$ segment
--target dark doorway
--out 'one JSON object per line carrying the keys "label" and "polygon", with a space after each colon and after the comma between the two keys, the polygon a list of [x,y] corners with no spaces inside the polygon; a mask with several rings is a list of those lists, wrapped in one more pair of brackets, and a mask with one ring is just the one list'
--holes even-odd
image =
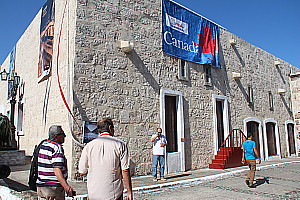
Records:
{"label": "dark doorway", "polygon": [[266,125],[267,138],[268,150],[268,156],[278,155],[277,154],[276,142],[275,133],[275,124],[271,122],[268,122]]}
{"label": "dark doorway", "polygon": [[260,142],[259,133],[259,123],[258,123],[254,121],[249,121],[251,122],[247,122],[246,127],[247,125],[247,134],[250,134],[251,133],[253,137],[253,141],[255,141],[258,153],[260,154],[260,144],[259,140]]}
{"label": "dark doorway", "polygon": [[176,100],[176,96],[165,96],[165,121],[166,129],[165,131],[168,144],[166,148],[167,152],[178,152],[177,135],[177,117]]}
{"label": "dark doorway", "polygon": [[223,101],[217,100],[216,103],[216,108],[217,124],[218,140],[218,148],[220,148],[224,140],[224,128],[223,111]]}
{"label": "dark doorway", "polygon": [[289,152],[290,156],[291,154],[295,154],[296,152],[295,145],[294,130],[294,124],[290,123],[288,124],[287,125],[288,136],[289,148]]}

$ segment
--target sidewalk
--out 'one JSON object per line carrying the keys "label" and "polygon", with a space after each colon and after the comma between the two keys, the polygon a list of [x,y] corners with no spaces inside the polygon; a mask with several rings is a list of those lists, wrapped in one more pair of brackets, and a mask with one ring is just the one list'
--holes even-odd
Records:
{"label": "sidewalk", "polygon": [[[224,178],[249,171],[247,166],[242,167],[232,168],[223,170],[219,169],[205,169],[193,170],[174,174],[170,174],[166,176],[167,180],[163,181],[154,182],[150,176],[146,176],[132,177],[133,190],[136,192],[139,191],[151,190],[163,187],[178,185],[195,184],[212,180]],[[0,195],[2,198],[2,200],[9,199],[37,199],[36,193],[30,190],[27,185],[28,180],[28,176],[30,165],[28,164],[24,166],[11,166],[12,173],[8,178],[4,179],[0,179]],[[300,162],[300,157],[291,157],[289,158],[284,158],[280,160],[263,161],[262,163],[258,165],[257,170],[278,166],[294,162]],[[78,195],[83,194],[87,194],[86,186],[86,182],[72,181],[68,181],[72,187],[76,190]]]}

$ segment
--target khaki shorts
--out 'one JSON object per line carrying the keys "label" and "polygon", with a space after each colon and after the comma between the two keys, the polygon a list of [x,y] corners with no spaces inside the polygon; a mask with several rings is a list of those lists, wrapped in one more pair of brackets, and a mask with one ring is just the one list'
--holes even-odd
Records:
{"label": "khaki shorts", "polygon": [[45,200],[43,199],[50,200],[65,200],[65,192],[63,187],[37,187],[37,193],[39,197],[38,199],[41,200]]}

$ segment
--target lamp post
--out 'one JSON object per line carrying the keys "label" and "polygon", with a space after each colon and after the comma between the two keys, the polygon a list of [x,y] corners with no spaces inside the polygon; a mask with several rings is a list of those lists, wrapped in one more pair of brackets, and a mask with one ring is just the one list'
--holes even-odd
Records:
{"label": "lamp post", "polygon": [[16,74],[13,70],[9,77],[8,78],[8,73],[7,73],[4,68],[3,72],[0,73],[1,75],[1,80],[4,81],[8,81],[9,84],[8,84],[10,96],[11,111],[10,112],[10,119],[12,130],[12,142],[11,146],[16,148],[15,133],[16,127],[15,129],[14,122],[14,118],[16,99],[17,93],[20,82],[20,76],[17,76],[17,72]]}

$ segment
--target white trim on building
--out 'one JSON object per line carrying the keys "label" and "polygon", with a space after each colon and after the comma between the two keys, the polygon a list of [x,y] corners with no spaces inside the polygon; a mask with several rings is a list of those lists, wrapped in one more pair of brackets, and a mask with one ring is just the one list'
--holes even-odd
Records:
{"label": "white trim on building", "polygon": [[247,123],[250,122],[255,122],[259,124],[258,130],[259,132],[259,140],[261,148],[260,149],[260,153],[259,151],[262,160],[265,160],[264,148],[265,144],[264,146],[264,141],[263,137],[264,138],[263,134],[262,125],[261,121],[259,119],[252,117],[248,117],[250,118],[246,118],[243,120],[244,124],[244,132],[247,138]]}
{"label": "white trim on building", "polygon": [[224,139],[228,136],[230,131],[229,128],[229,114],[228,101],[228,97],[214,94],[215,95],[212,95],[213,110],[213,114],[214,132],[214,154],[217,155],[218,147],[218,138],[217,121],[217,116],[216,112],[217,110],[216,105],[216,101],[219,100],[223,101],[223,117],[224,135]]}
{"label": "white trim on building", "polygon": [[183,96],[182,92],[170,90],[165,89],[161,88],[160,93],[160,113],[161,127],[165,130],[166,130],[165,119],[165,96],[167,95],[172,96],[176,96],[176,100],[177,120],[177,136],[178,148],[178,152],[167,153],[165,157],[166,162],[165,169],[167,173],[171,173],[177,171],[185,171],[185,163],[184,142],[184,128],[183,107]]}
{"label": "white trim on building", "polygon": [[[274,119],[268,118],[263,121],[264,144],[265,152],[265,160],[274,160],[281,159],[281,151],[279,138],[278,123]],[[266,124],[269,123],[269,122],[274,123],[275,127],[274,132],[275,130],[275,136],[276,146],[277,154],[278,155],[269,157],[268,147],[267,132],[266,128]]]}
{"label": "white trim on building", "polygon": [[[286,142],[287,154],[288,158],[290,156],[296,156],[298,151],[297,139],[296,128],[295,122],[291,120],[287,120],[286,122],[285,120],[285,128]],[[293,129],[294,134],[294,138],[295,152],[297,153],[290,155],[289,147],[288,132],[288,127],[287,125],[289,124],[293,124],[294,126],[294,131]]]}

